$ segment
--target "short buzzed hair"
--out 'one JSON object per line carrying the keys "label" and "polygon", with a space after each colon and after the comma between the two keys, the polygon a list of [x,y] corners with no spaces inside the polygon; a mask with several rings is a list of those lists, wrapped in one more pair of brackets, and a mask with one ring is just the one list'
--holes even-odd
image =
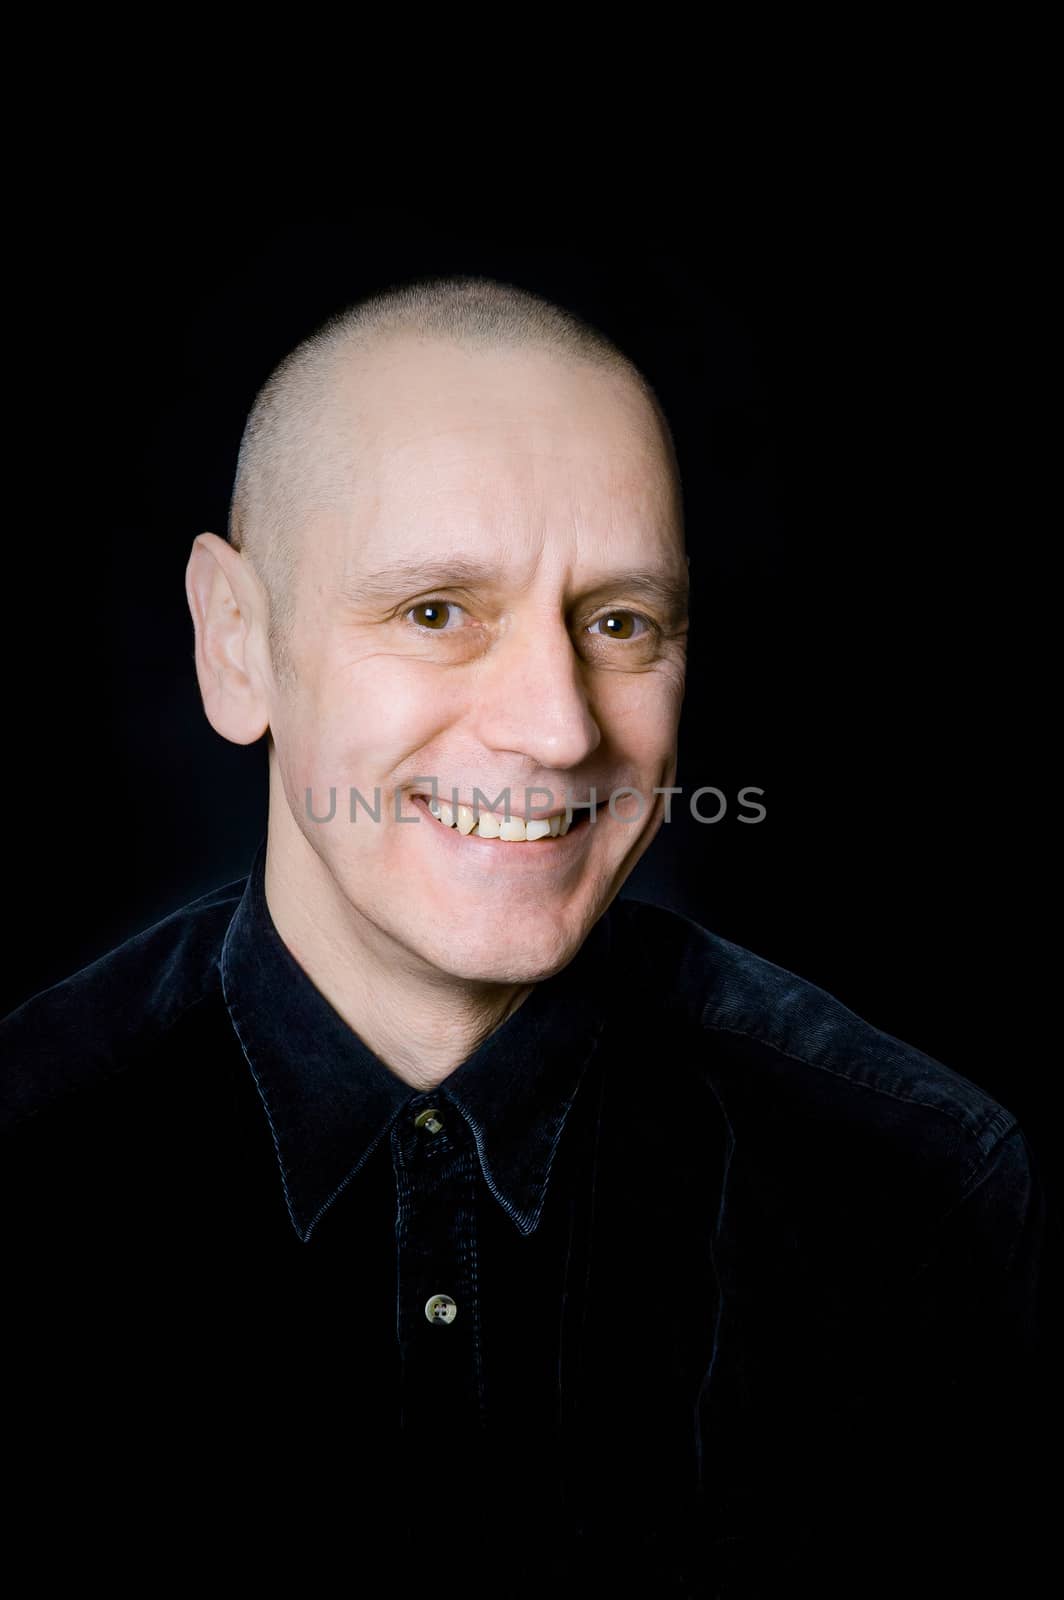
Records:
{"label": "short buzzed hair", "polygon": [[283,682],[296,676],[288,640],[294,615],[300,531],[313,509],[336,504],[345,491],[344,464],[329,447],[328,417],[343,359],[358,350],[365,351],[391,337],[411,334],[452,340],[464,347],[536,348],[624,374],[637,385],[657,419],[682,509],[682,489],[671,430],[654,390],[632,361],[605,335],[583,319],[524,288],[484,277],[466,275],[410,280],[360,299],[330,317],[280,361],[257,393],[241,438],[229,513],[228,538],[233,547],[245,553],[261,580],[267,596],[269,643],[275,671]]}

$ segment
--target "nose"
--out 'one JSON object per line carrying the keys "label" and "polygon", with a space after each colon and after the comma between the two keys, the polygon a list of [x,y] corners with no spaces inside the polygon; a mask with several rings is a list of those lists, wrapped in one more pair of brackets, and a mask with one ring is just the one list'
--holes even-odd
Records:
{"label": "nose", "polygon": [[474,729],[485,748],[519,754],[541,769],[559,770],[579,766],[601,743],[601,731],[589,705],[583,667],[564,620],[556,614],[547,615],[541,610],[515,620],[509,633],[479,665],[474,712]]}

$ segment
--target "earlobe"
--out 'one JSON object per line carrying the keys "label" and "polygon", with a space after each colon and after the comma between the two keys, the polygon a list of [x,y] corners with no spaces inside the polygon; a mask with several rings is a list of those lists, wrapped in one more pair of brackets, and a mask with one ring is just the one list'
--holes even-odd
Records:
{"label": "earlobe", "polygon": [[268,702],[258,658],[257,641],[260,636],[255,577],[242,554],[212,532],[203,532],[195,538],[185,574],[185,590],[195,633],[195,666],[205,713],[214,730],[233,743],[250,744],[260,738],[269,726]]}

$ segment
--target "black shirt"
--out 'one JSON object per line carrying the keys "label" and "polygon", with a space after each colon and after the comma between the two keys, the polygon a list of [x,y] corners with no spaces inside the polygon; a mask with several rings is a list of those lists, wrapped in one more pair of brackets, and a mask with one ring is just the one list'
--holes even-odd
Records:
{"label": "black shirt", "polygon": [[1018,1573],[1036,1535],[1032,1466],[1044,1197],[1032,1152],[1013,1114],[964,1077],[862,1020],[824,991],[662,906],[618,898],[565,970],[541,985],[438,1089],[420,1093],[398,1078],[331,1007],[278,936],[264,896],[265,839],[248,875],[193,902],[13,1012],[2,1024],[9,1448],[21,1471],[12,1524],[62,1574],[146,1587],[164,1579],[297,1580],[304,1592],[523,1594],[784,1595],[800,1580],[823,1594],[889,1593],[902,1581],[936,1594]]}

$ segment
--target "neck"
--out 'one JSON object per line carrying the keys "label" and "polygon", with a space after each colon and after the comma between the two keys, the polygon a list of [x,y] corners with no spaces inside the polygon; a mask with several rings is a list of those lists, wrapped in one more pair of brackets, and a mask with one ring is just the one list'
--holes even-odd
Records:
{"label": "neck", "polygon": [[431,1090],[462,1064],[528,997],[533,987],[462,979],[433,968],[352,906],[319,856],[296,829],[297,839],[280,841],[271,820],[265,863],[265,893],[270,915],[284,944],[330,1005],[394,1074],[417,1090]]}

